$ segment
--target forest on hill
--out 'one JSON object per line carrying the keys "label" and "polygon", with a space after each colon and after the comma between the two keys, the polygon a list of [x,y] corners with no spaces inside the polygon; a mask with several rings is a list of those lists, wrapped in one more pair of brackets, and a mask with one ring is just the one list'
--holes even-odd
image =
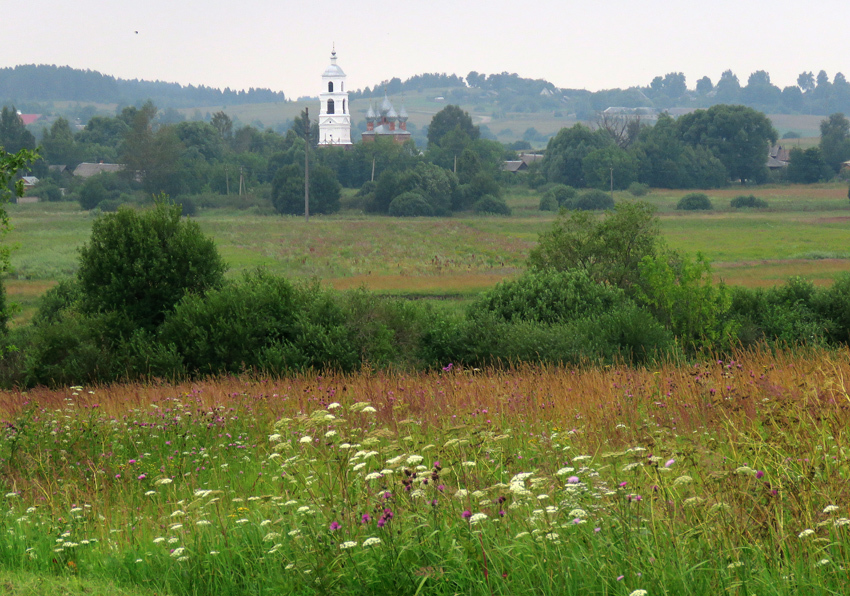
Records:
{"label": "forest on hill", "polygon": [[77,102],[114,103],[121,105],[133,105],[151,99],[159,105],[173,108],[212,105],[233,105],[249,103],[278,102],[286,100],[284,93],[264,89],[232,90],[228,87],[223,90],[205,86],[183,85],[171,82],[121,79],[90,70],[75,69],[67,66],[43,65],[19,65],[12,68],[0,68],[0,98],[21,105],[30,102],[72,101]]}
{"label": "forest on hill", "polygon": [[[850,113],[850,84],[843,73],[837,72],[831,78],[826,71],[800,73],[795,84],[781,88],[772,82],[769,72],[759,70],[741,78],[727,69],[716,81],[705,75],[690,86],[683,72],[673,72],[654,77],[646,86],[595,91],[577,88],[560,88],[547,80],[524,78],[515,73],[484,74],[473,71],[463,77],[456,74],[425,73],[402,80],[397,77],[351,92],[351,100],[432,90],[451,102],[487,107],[498,113],[524,113],[555,112],[582,120],[593,120],[596,113],[611,107],[640,108],[667,110],[674,108],[706,108],[716,104],[741,104],[769,114],[808,114],[823,115],[838,112]],[[16,105],[31,112],[45,111],[41,104],[60,101],[85,102],[140,106],[149,99],[162,108],[183,108],[280,102],[286,101],[285,93],[266,89],[233,90],[155,81],[121,79],[94,71],[47,65],[20,65],[0,70],[0,103]]]}

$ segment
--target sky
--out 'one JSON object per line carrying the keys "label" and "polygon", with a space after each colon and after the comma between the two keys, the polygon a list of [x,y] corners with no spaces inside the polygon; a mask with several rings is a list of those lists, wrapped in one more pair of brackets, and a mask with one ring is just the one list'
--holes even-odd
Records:
{"label": "sky", "polygon": [[416,74],[439,72],[464,76],[472,70],[485,74],[509,72],[528,78],[544,78],[559,87],[595,90],[648,85],[654,76],[683,71],[690,89],[706,74],[715,84],[724,70],[731,69],[744,86],[751,72],[765,69],[779,88],[795,84],[800,72],[825,70],[831,79],[838,70],[850,76],[847,0],[788,1],[716,0],[575,1],[571,0],[480,1],[452,0],[389,1],[333,0],[294,2],[287,0],[145,0],[93,0],[83,3],[60,0],[29,0],[18,14],[15,26],[4,26],[0,67],[28,64],[52,64],[93,70],[120,78],[155,80],[233,89],[261,87],[284,92],[289,99],[321,93],[321,76],[334,45],[350,89],[359,89],[395,77],[405,79]]}

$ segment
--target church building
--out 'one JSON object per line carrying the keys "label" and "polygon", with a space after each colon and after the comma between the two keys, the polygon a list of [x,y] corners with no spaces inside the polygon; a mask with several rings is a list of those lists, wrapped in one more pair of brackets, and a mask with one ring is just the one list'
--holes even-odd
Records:
{"label": "church building", "polygon": [[401,145],[411,138],[411,134],[406,130],[408,115],[403,105],[398,113],[385,93],[384,98],[377,112],[371,104],[366,114],[367,130],[362,135],[362,142],[372,142],[377,138],[389,138]]}
{"label": "church building", "polygon": [[319,130],[318,146],[351,146],[350,131],[351,126],[348,95],[345,89],[346,74],[337,64],[335,48],[331,55],[331,63],[322,74],[323,91],[320,95]]}

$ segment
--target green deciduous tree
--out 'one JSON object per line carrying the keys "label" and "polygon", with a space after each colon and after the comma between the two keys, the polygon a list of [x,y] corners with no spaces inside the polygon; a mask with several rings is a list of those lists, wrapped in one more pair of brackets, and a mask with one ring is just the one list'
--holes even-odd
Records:
{"label": "green deciduous tree", "polygon": [[759,182],[765,180],[767,176],[766,162],[770,144],[776,142],[778,135],[769,119],[762,113],[748,107],[737,105],[716,105],[706,110],[701,110],[682,116],[677,122],[680,139],[695,148],[701,146],[708,148],[724,165],[730,178],[744,182],[751,180]]}
{"label": "green deciduous tree", "polygon": [[662,249],[662,241],[653,206],[643,202],[617,204],[615,210],[600,217],[588,211],[561,212],[554,223],[552,229],[540,235],[538,246],[533,249],[529,257],[529,265],[535,269],[564,271],[574,269],[585,271],[592,279],[627,289],[637,282],[639,275],[639,264],[646,256],[653,257]]}
{"label": "green deciduous tree", "polygon": [[850,121],[841,113],[834,113],[820,123],[821,137],[819,145],[824,162],[836,173],[840,171],[842,163],[850,159]]}
{"label": "green deciduous tree", "polygon": [[58,118],[45,133],[42,143],[42,150],[44,158],[48,163],[65,165],[71,168],[75,167],[80,161],[80,152],[75,142],[74,136],[69,123],[65,118]]}
{"label": "green deciduous tree", "polygon": [[827,165],[823,157],[822,150],[818,147],[811,147],[804,150],[798,147],[791,149],[789,163],[787,169],[787,176],[789,181],[795,183],[806,184],[815,183],[825,179],[831,178],[834,173],[832,169]]}
{"label": "green deciduous tree", "polygon": [[645,257],[639,265],[640,279],[637,290],[637,299],[651,310],[658,320],[674,333],[687,347],[709,347],[716,344],[718,340],[731,338],[732,326],[723,319],[731,304],[731,298],[725,286],[713,284],[711,266],[707,259],[698,253],[695,259],[675,254],[661,254]]}
{"label": "green deciduous tree", "polygon": [[480,132],[477,126],[474,125],[469,114],[456,105],[448,105],[433,117],[428,128],[428,144],[429,148],[433,145],[442,145],[444,141],[444,137],[449,133],[456,130],[462,133],[472,141],[477,140],[480,136]]}
{"label": "green deciduous tree", "polygon": [[[299,164],[290,164],[279,169],[276,174],[272,183],[272,202],[276,210],[281,214],[300,215],[305,214],[305,201],[304,190],[305,184],[303,167]],[[330,168],[317,164],[311,164],[309,175],[310,182],[309,203],[310,214],[325,214],[334,213],[340,209],[340,196],[341,188],[334,173]]]}
{"label": "green deciduous tree", "polygon": [[36,146],[36,142],[35,138],[26,128],[14,106],[10,107],[3,107],[0,113],[0,145],[8,154],[15,154],[22,150],[35,150]]}
{"label": "green deciduous tree", "polygon": [[542,161],[542,169],[548,182],[564,184],[579,188],[586,187],[586,182],[582,165],[582,161],[589,153],[613,144],[611,137],[604,131],[592,131],[584,125],[577,124],[570,128],[563,128],[549,141],[544,159]]}
{"label": "green deciduous tree", "polygon": [[582,170],[587,186],[599,189],[608,189],[613,182],[613,189],[624,189],[637,180],[639,165],[638,159],[632,154],[614,144],[592,151],[582,159]]}
{"label": "green deciduous tree", "polygon": [[82,310],[89,313],[119,313],[134,326],[147,329],[154,328],[164,320],[165,316],[183,296],[192,293],[201,294],[221,284],[226,267],[212,240],[205,236],[195,222],[181,220],[181,206],[165,202],[163,196],[151,210],[138,212],[128,208],[100,216],[94,221],[90,239],[80,250],[80,264],[77,277],[80,286]]}

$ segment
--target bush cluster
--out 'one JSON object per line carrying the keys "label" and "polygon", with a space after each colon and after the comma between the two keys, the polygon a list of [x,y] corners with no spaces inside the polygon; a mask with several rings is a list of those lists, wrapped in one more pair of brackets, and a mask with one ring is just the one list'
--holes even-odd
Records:
{"label": "bush cluster", "polygon": [[730,201],[730,206],[733,208],[767,208],[768,204],[765,200],[758,198],[753,195],[747,196],[738,196]]}
{"label": "bush cluster", "polygon": [[712,210],[713,206],[708,196],[703,193],[690,193],[678,201],[676,208],[678,210]]}

